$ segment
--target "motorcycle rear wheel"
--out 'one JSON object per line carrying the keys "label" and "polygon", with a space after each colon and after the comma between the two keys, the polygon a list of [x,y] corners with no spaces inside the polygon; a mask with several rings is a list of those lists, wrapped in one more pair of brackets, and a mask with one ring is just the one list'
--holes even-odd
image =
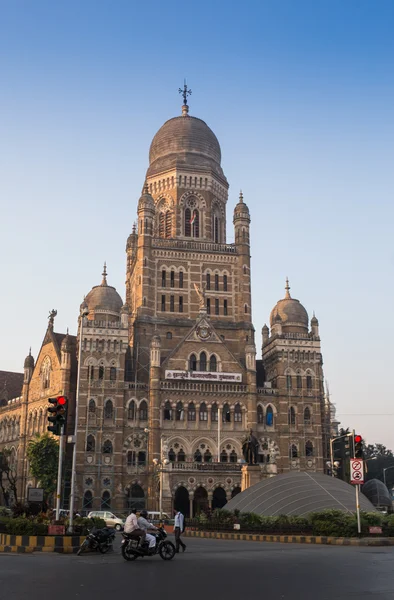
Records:
{"label": "motorcycle rear wheel", "polygon": [[103,554],[107,553],[108,551],[112,549],[112,544],[99,544],[99,551]]}
{"label": "motorcycle rear wheel", "polygon": [[83,543],[81,545],[77,552],[77,556],[78,556],[82,553],[88,550],[89,544],[89,542],[86,538]]}
{"label": "motorcycle rear wheel", "polygon": [[128,548],[128,544],[124,544],[121,548],[121,552],[123,557],[126,561],[133,561],[137,559],[138,555],[133,551],[129,551]]}
{"label": "motorcycle rear wheel", "polygon": [[172,560],[174,557],[176,552],[175,547],[173,543],[169,541],[166,541],[161,544],[159,549],[159,553],[162,559],[165,560]]}

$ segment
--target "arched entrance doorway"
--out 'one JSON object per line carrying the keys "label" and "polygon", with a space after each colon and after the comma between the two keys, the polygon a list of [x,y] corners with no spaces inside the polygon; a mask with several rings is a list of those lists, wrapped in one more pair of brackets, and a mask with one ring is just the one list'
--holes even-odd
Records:
{"label": "arched entrance doorway", "polygon": [[208,513],[209,511],[208,495],[206,489],[202,487],[198,487],[194,493],[193,506],[193,517],[203,512]]}
{"label": "arched entrance doorway", "polygon": [[185,517],[190,517],[190,512],[189,493],[185,487],[181,486],[176,489],[174,500],[174,508],[182,512]]}
{"label": "arched entrance doorway", "polygon": [[212,499],[212,510],[223,508],[226,503],[227,503],[227,499],[225,490],[221,487],[217,487],[214,491]]}
{"label": "arched entrance doorway", "polygon": [[83,499],[83,510],[92,510],[93,504],[93,496],[91,491],[89,490],[87,491],[85,491]]}
{"label": "arched entrance doorway", "polygon": [[127,506],[130,511],[132,509],[137,510],[141,510],[145,508],[145,495],[143,490],[141,486],[137,484],[135,484],[130,487],[128,494],[127,501]]}
{"label": "arched entrance doorway", "polygon": [[238,494],[241,492],[241,488],[238,486],[233,489],[231,494],[231,498],[233,498]]}

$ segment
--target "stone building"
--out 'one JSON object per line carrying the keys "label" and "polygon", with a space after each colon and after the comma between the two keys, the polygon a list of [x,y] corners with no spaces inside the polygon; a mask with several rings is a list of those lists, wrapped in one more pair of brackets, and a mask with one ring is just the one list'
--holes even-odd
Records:
{"label": "stone building", "polygon": [[26,444],[34,433],[46,431],[47,397],[65,393],[70,399],[69,425],[73,428],[79,339],[81,339],[80,386],[77,421],[77,507],[85,509],[107,507],[124,513],[130,506],[158,508],[160,495],[166,513],[176,504],[188,515],[222,506],[241,489],[242,443],[251,428],[259,441],[258,458],[261,478],[295,470],[324,472],[327,442],[330,431],[330,407],[324,396],[322,361],[318,322],[315,316],[310,321],[303,305],[291,296],[288,281],[284,296],[271,311],[270,328],[263,326],[262,359],[256,360],[251,293],[250,212],[241,192],[233,215],[234,243],[226,243],[226,208],[229,186],[221,166],[221,150],[217,138],[204,121],[190,115],[186,102],[181,115],[166,122],[154,137],[149,151],[149,165],[137,210],[137,220],[125,246],[127,256],[125,302],[107,280],[106,266],[101,284],[89,291],[81,307],[88,317],[80,317],[77,337],[55,333],[52,315],[36,364],[30,354],[25,361],[24,382],[21,397],[0,409],[0,447],[15,447],[22,497],[28,485],[33,485],[24,456]]}

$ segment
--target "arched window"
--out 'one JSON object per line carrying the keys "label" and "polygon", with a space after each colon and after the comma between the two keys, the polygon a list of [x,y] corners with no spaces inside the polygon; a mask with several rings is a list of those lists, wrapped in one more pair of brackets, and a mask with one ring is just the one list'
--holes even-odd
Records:
{"label": "arched window", "polygon": [[200,361],[199,370],[202,371],[206,371],[207,363],[207,357],[205,352],[201,352],[200,355]]}
{"label": "arched window", "polygon": [[184,276],[183,271],[180,271],[179,274],[179,288],[183,288],[183,278]]}
{"label": "arched window", "polygon": [[171,405],[169,401],[168,400],[165,404],[164,409],[164,420],[172,420],[172,409]]}
{"label": "arched window", "polygon": [[136,460],[136,456],[134,451],[128,451],[127,454],[127,465],[128,467],[135,466]]}
{"label": "arched window", "polygon": [[209,463],[212,462],[212,455],[208,448],[204,454],[204,461],[205,463]]}
{"label": "arched window", "polygon": [[168,458],[170,462],[175,462],[176,458],[176,455],[173,449],[174,448],[171,448],[168,453]]}
{"label": "arched window", "polygon": [[100,366],[99,369],[99,380],[102,380],[104,377],[104,366]]}
{"label": "arched window", "polygon": [[228,286],[228,282],[227,275],[223,275],[223,291],[227,291]]}
{"label": "arched window", "polygon": [[96,404],[94,399],[90,399],[88,407],[88,410],[90,414],[95,414],[96,410]]}
{"label": "arched window", "polygon": [[190,208],[187,207],[185,210],[184,217],[185,217],[184,228],[184,235],[187,237],[191,237],[191,212]]}
{"label": "arched window", "polygon": [[274,425],[274,415],[272,406],[269,405],[267,408],[266,413],[266,425],[270,427]]}
{"label": "arched window", "polygon": [[228,462],[228,456],[227,452],[223,449],[220,454],[220,462],[224,463]]}
{"label": "arched window", "polygon": [[199,238],[200,227],[199,214],[199,210],[197,209],[193,209],[193,215],[192,213],[190,222],[191,228],[191,236],[194,238]]}
{"label": "arched window", "polygon": [[175,285],[175,274],[174,270],[171,270],[170,275],[170,286],[172,289]]}
{"label": "arched window", "polygon": [[184,413],[183,404],[182,402],[178,402],[176,408],[176,421],[183,421],[184,419]]}
{"label": "arched window", "polygon": [[83,502],[83,508],[84,510],[88,510],[92,508],[93,500],[92,492],[89,490],[84,493]]}
{"label": "arched window", "polygon": [[264,422],[264,418],[263,409],[261,405],[258,405],[257,410],[257,421],[260,425],[261,424]]}
{"label": "arched window", "polygon": [[211,411],[211,419],[212,423],[214,423],[218,422],[218,407],[216,403],[215,402],[212,406]]}
{"label": "arched window", "polygon": [[308,440],[305,445],[305,453],[306,457],[310,457],[313,456],[314,452],[314,448],[312,442]]}
{"label": "arched window", "polygon": [[296,378],[297,389],[300,390],[302,389],[302,377],[301,375],[297,375]]}
{"label": "arched window", "polygon": [[246,303],[244,306],[244,313],[247,314],[248,312],[248,307]]}
{"label": "arched window", "polygon": [[242,410],[240,404],[237,403],[234,408],[234,422],[242,423]]}
{"label": "arched window", "polygon": [[230,463],[237,463],[238,458],[236,453],[235,450],[231,450],[233,451],[230,454]]}
{"label": "arched window", "polygon": [[165,237],[167,238],[171,238],[172,234],[172,216],[170,211],[168,209],[165,215]]}
{"label": "arched window", "polygon": [[311,423],[311,413],[309,407],[306,407],[304,411],[304,425],[309,426]]}
{"label": "arched window", "polygon": [[188,404],[188,421],[196,421],[196,412],[194,403],[193,402]]}
{"label": "arched window", "polygon": [[219,275],[217,274],[215,274],[215,291],[219,291]]}
{"label": "arched window", "polygon": [[291,375],[287,375],[286,378],[286,386],[288,391],[292,389],[292,379]]}
{"label": "arched window", "polygon": [[165,232],[165,216],[164,212],[160,212],[159,217],[159,236],[160,238],[164,238]]}
{"label": "arched window", "polygon": [[87,438],[86,445],[86,452],[94,452],[95,450],[95,439],[93,435],[89,435]]}
{"label": "arched window", "polygon": [[293,443],[290,447],[290,458],[298,458],[298,450],[296,445],[294,444]]}
{"label": "arched window", "polygon": [[199,449],[198,448],[194,454],[194,461],[197,462],[202,462],[202,457],[201,453]]}
{"label": "arched window", "polygon": [[162,270],[162,283],[161,285],[164,289],[166,286],[166,271],[164,270]]}
{"label": "arched window", "polygon": [[189,370],[194,371],[198,370],[197,369],[197,359],[195,354],[193,354],[190,356],[189,363]]}
{"label": "arched window", "polygon": [[89,379],[92,380],[94,379],[94,366],[89,366],[88,371],[89,369]]}
{"label": "arched window", "polygon": [[183,449],[180,449],[177,455],[177,462],[186,462],[186,457],[185,453]]}
{"label": "arched window", "polygon": [[227,423],[231,422],[231,414],[229,405],[227,403],[223,406],[222,417],[222,421]]}
{"label": "arched window", "polygon": [[207,421],[208,419],[208,413],[206,404],[204,402],[200,405],[199,416],[200,421]]}
{"label": "arched window", "polygon": [[104,419],[109,420],[113,420],[113,412],[114,414],[113,404],[111,400],[107,400],[106,404],[105,402],[104,415]]}
{"label": "arched window", "polygon": [[128,407],[128,419],[130,420],[134,420],[135,418],[135,403],[133,399],[129,404]]}
{"label": "arched window", "polygon": [[212,371],[212,372],[217,370],[217,362],[216,357],[213,353],[211,357],[209,360],[209,370]]}
{"label": "arched window", "polygon": [[215,243],[219,243],[219,220],[217,216],[215,214],[214,219],[214,241]]}
{"label": "arched window", "polygon": [[110,367],[110,381],[116,381],[117,375],[117,371],[116,367]]}
{"label": "arched window", "polygon": [[206,273],[206,290],[210,291],[209,290],[211,289],[211,277],[210,273]]}
{"label": "arched window", "polygon": [[102,495],[101,504],[101,508],[102,510],[106,510],[111,508],[111,499],[110,492],[106,491],[104,491]]}
{"label": "arched window", "polygon": [[312,390],[312,377],[309,375],[307,375],[306,380],[307,386],[307,390]]}
{"label": "arched window", "polygon": [[141,402],[139,406],[139,419],[142,421],[147,421],[148,419],[148,407],[146,402],[145,400]]}
{"label": "arched window", "polygon": [[288,419],[289,425],[294,426],[296,425],[296,415],[294,407],[290,407],[288,414]]}
{"label": "arched window", "polygon": [[103,445],[103,449],[102,450],[104,454],[112,454],[113,452],[113,446],[111,441],[110,440],[106,440]]}

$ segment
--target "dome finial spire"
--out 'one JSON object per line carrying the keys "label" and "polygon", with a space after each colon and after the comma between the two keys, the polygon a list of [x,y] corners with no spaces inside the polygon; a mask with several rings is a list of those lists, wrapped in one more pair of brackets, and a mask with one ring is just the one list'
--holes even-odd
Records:
{"label": "dome finial spire", "polygon": [[182,115],[187,117],[189,109],[187,102],[187,96],[192,94],[192,90],[187,87],[186,79],[184,79],[184,85],[183,89],[179,87],[179,93],[182,94],[183,98]]}
{"label": "dome finial spire", "polygon": [[287,276],[286,278],[286,284],[285,288],[286,292],[285,297],[287,299],[291,299],[290,291],[289,280]]}
{"label": "dome finial spire", "polygon": [[103,286],[107,286],[107,271],[106,262],[104,262],[103,273],[102,272],[103,279],[101,285]]}
{"label": "dome finial spire", "polygon": [[240,191],[239,198],[239,202],[242,203],[243,203],[243,193],[241,189]]}

